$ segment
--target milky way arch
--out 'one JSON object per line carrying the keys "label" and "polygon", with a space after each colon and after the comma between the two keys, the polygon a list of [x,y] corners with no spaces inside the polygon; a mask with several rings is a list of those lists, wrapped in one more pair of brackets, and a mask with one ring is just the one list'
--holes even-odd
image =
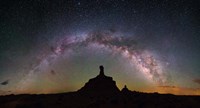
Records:
{"label": "milky way arch", "polygon": [[167,76],[165,72],[163,72],[163,66],[153,55],[153,53],[142,48],[142,51],[139,47],[137,43],[134,39],[130,38],[126,38],[121,36],[116,36],[115,33],[110,32],[106,31],[94,31],[96,32],[91,32],[84,34],[80,36],[67,36],[63,38],[56,42],[56,45],[53,47],[51,47],[51,52],[47,53],[48,54],[43,55],[42,60],[41,57],[39,61],[37,64],[33,65],[29,72],[28,73],[20,83],[26,84],[30,80],[29,77],[31,77],[35,72],[42,71],[42,68],[49,65],[60,56],[68,52],[66,51],[69,50],[76,51],[77,47],[88,47],[92,45],[93,46],[98,48],[102,48],[110,50],[113,53],[118,53],[129,60],[130,63],[150,81],[151,81],[158,85],[166,85],[167,81]]}

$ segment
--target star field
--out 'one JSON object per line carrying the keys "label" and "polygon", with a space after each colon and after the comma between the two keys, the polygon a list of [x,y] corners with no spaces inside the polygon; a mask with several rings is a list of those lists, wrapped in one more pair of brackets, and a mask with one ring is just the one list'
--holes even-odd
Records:
{"label": "star field", "polygon": [[154,92],[192,95],[190,94],[200,95],[200,67],[199,69],[200,61],[200,37],[199,39],[200,31],[200,2],[197,0],[108,0],[61,0],[57,1],[41,0],[3,0],[0,4],[0,94],[37,93],[57,93],[61,92],[74,91],[80,88],[88,79],[97,75],[99,65],[105,65],[105,74],[113,77],[117,83],[117,87],[121,88],[126,84],[132,90],[148,92]]}

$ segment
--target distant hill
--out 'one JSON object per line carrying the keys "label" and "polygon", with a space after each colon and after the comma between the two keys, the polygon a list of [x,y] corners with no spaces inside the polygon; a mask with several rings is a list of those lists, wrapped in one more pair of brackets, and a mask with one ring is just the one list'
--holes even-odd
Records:
{"label": "distant hill", "polygon": [[143,93],[134,91],[130,91],[126,86],[120,91],[116,85],[116,83],[117,82],[113,81],[113,78],[105,75],[103,66],[100,66],[100,71],[99,75],[94,78],[90,79],[82,88],[77,91],[68,93],[52,94],[31,95],[29,94],[14,95],[0,96],[0,108],[199,108],[200,106],[200,96],[178,96],[170,94],[147,93]]}

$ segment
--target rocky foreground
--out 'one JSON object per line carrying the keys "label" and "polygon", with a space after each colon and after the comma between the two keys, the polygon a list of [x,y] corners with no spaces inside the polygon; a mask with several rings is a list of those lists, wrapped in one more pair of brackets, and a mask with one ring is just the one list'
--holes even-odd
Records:
{"label": "rocky foreground", "polygon": [[120,91],[116,85],[116,82],[112,80],[114,79],[111,77],[107,77],[109,76],[104,75],[104,70],[103,66],[100,66],[100,74],[94,78],[90,79],[81,89],[75,92],[55,94],[48,94],[32,95],[28,94],[14,95],[0,96],[0,108],[199,108],[200,106],[200,96],[180,96],[169,94],[147,93],[143,93],[134,91],[130,91],[126,86]]}

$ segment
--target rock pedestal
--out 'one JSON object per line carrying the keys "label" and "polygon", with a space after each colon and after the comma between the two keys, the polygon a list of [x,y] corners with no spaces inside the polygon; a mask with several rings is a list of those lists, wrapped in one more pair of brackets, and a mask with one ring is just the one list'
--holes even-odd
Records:
{"label": "rock pedestal", "polygon": [[99,95],[110,95],[108,96],[112,95],[119,94],[120,91],[116,85],[116,82],[112,79],[114,78],[105,75],[104,72],[104,67],[102,66],[98,67],[100,68],[100,72],[99,75],[94,78],[90,79],[79,91],[78,89],[78,92],[86,94]]}

